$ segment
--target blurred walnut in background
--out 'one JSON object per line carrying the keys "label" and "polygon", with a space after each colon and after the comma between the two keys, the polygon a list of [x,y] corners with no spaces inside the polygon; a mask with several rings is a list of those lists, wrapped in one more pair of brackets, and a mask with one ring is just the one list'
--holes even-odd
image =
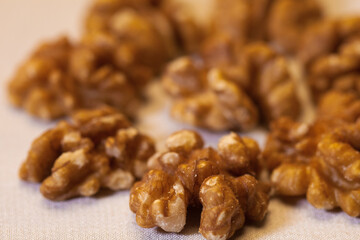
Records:
{"label": "blurred walnut in background", "polygon": [[[166,61],[176,53],[175,36],[170,22],[161,10],[159,1],[140,0],[142,1],[116,0],[107,1],[101,0],[95,0],[86,16],[84,38],[93,37],[99,34],[110,39],[114,45],[114,58],[118,67],[125,71],[130,71],[130,75],[135,74],[141,74],[141,71],[147,71],[150,76],[138,76],[146,79],[150,77],[154,77],[154,73],[158,73],[165,61]],[[96,46],[102,47],[101,42]]]}
{"label": "blurred walnut in background", "polygon": [[202,138],[194,131],[183,130],[173,133],[166,141],[166,151],[155,154],[149,161],[148,165],[151,170],[141,180],[132,187],[130,197],[130,208],[136,215],[136,220],[139,225],[145,228],[149,228],[157,226],[168,232],[181,232],[186,222],[188,206],[203,207],[201,218],[200,231],[206,239],[226,239],[232,236],[234,232],[244,226],[245,218],[259,222],[263,220],[267,211],[268,202],[267,187],[255,178],[261,169],[260,163],[258,158],[260,151],[256,142],[249,138],[242,138],[234,133],[225,136],[219,140],[217,151],[210,147],[204,148]]}
{"label": "blurred walnut in background", "polygon": [[210,30],[208,34],[210,39],[216,34],[224,35],[242,44],[260,40],[269,42],[275,44],[278,50],[285,53],[292,53],[296,52],[302,35],[308,27],[321,20],[323,16],[321,6],[314,0],[254,0],[250,1],[244,0],[214,0],[214,8],[210,16]]}
{"label": "blurred walnut in background", "polygon": [[303,42],[301,51],[299,52],[300,58],[306,66],[306,70],[308,75],[308,83],[311,89],[314,100],[317,101],[327,92],[331,90],[346,92],[351,92],[360,95],[360,79],[359,70],[360,64],[359,60],[360,54],[359,50],[360,42],[360,18],[354,17],[334,20],[326,20],[313,26],[306,34]]}
{"label": "blurred walnut in background", "polygon": [[83,44],[76,45],[64,37],[51,42],[41,44],[25,63],[18,69],[15,75],[8,84],[9,96],[11,103],[18,107],[23,108],[32,115],[40,118],[50,120],[69,115],[75,110],[81,108],[93,108],[105,105],[109,105],[123,111],[129,116],[134,116],[140,102],[140,97],[133,81],[122,71],[114,65],[109,56],[109,52],[99,51],[93,47]]}
{"label": "blurred walnut in background", "polygon": [[295,84],[290,75],[287,61],[265,44],[261,43],[250,44],[242,48],[238,48],[238,44],[219,37],[219,40],[203,47],[202,56],[184,57],[170,63],[163,77],[163,85],[165,89],[174,100],[174,104],[172,108],[172,114],[174,118],[193,125],[216,131],[232,129],[241,130],[249,130],[259,124],[259,119],[267,123],[285,115],[297,119],[300,111],[300,106],[295,89]]}
{"label": "blurred walnut in background", "polygon": [[79,196],[91,196],[95,194],[103,187],[115,191],[123,189],[129,189],[132,185],[136,178],[141,178],[147,169],[146,164],[149,157],[155,152],[154,143],[149,137],[140,133],[134,128],[130,124],[123,115],[110,108],[104,108],[96,110],[81,110],[72,116],[72,123],[61,121],[52,129],[45,132],[32,143],[26,160],[20,168],[19,175],[22,180],[33,182],[41,182],[40,192],[50,200],[59,201]]}

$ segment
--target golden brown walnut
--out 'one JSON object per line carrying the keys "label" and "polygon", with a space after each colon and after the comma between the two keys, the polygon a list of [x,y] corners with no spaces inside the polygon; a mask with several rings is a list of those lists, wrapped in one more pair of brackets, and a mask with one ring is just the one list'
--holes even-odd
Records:
{"label": "golden brown walnut", "polygon": [[81,108],[96,108],[105,105],[109,105],[123,111],[130,116],[134,116],[139,104],[139,96],[135,82],[109,60],[110,57],[106,51],[99,51],[89,46],[82,44],[76,45],[70,42],[65,36],[54,41],[42,44],[34,52],[17,71],[15,75],[9,83],[8,88],[10,101],[16,106],[24,109],[30,114],[40,118],[50,120],[69,115],[75,110]]}
{"label": "golden brown walnut", "polygon": [[79,196],[91,196],[95,194],[103,187],[115,191],[123,189],[129,189],[132,185],[136,178],[141,178],[147,169],[146,164],[147,160],[155,151],[152,139],[132,128],[126,118],[121,114],[110,108],[103,108],[96,110],[86,110],[80,111],[73,115],[72,123],[63,121],[37,138],[33,143],[30,149],[26,160],[20,168],[19,175],[22,180],[34,182],[41,182],[40,192],[50,200],[59,201]]}
{"label": "golden brown walnut", "polygon": [[[153,2],[145,0],[134,1],[124,0],[116,0],[110,1],[96,0],[88,11],[85,23],[85,36],[96,34],[107,34],[111,36],[118,45],[117,48],[118,59],[120,64],[129,64],[133,65],[134,62],[145,70],[155,72],[159,71],[166,60],[174,54],[176,49],[173,29],[169,20],[158,5],[160,5]],[[132,52],[132,56],[128,54]]]}
{"label": "golden brown walnut", "polygon": [[359,36],[360,30],[360,18],[355,17],[333,20],[326,20],[312,27],[305,35],[300,53],[300,59],[305,63],[308,76],[308,81],[314,100],[317,101],[327,92],[332,90],[344,92],[353,92],[360,95],[359,60],[359,52],[360,40]]}
{"label": "golden brown walnut", "polygon": [[330,210],[339,207],[350,216],[356,217],[360,216],[360,170],[359,172],[360,160],[359,145],[360,121],[355,124],[351,124],[340,127],[330,133],[324,134],[318,144],[315,156],[311,160],[309,164],[300,165],[293,163],[282,165],[273,171],[272,180],[278,187],[280,195],[302,195],[306,194],[307,200],[315,207],[321,209]]}
{"label": "golden brown walnut", "polygon": [[317,115],[318,118],[327,119],[338,119],[346,122],[353,123],[360,117],[360,95],[353,92],[330,91],[321,97],[318,104]]}
{"label": "golden brown walnut", "polygon": [[258,221],[262,221],[266,215],[269,198],[267,194],[263,191],[260,183],[252,176],[247,174],[237,178],[235,178],[223,175],[218,175],[207,178],[202,184],[200,190],[200,200],[203,206],[203,207],[199,232],[207,239],[229,239],[238,229],[242,228],[245,222],[245,217],[251,220]]}
{"label": "golden brown walnut", "polygon": [[[186,52],[194,52],[199,49],[201,43],[205,35],[205,29],[198,22],[197,16],[194,16],[191,8],[193,7],[184,1],[172,0],[161,1],[161,3],[159,6],[161,10],[167,17],[170,22],[173,29],[177,46],[179,51]],[[196,14],[198,14],[198,11],[203,11],[197,8]]]}
{"label": "golden brown walnut", "polygon": [[254,140],[247,138],[241,138],[233,132],[219,140],[218,151],[210,147],[203,149],[203,141],[200,135],[193,131],[184,130],[173,133],[166,141],[166,150],[155,154],[148,162],[149,169],[153,169],[144,176],[142,180],[134,185],[131,190],[129,206],[136,215],[136,221],[142,227],[149,228],[157,226],[168,232],[180,232],[185,225],[188,206],[199,207],[202,203],[203,207],[202,227],[199,229],[206,238],[212,239],[208,233],[212,231],[211,227],[207,224],[209,220],[208,216],[214,203],[210,193],[219,189],[208,190],[207,179],[212,177],[225,178],[232,184],[229,188],[225,183],[224,189],[232,188],[229,192],[220,192],[219,194],[231,195],[234,200],[224,203],[224,199],[219,195],[219,207],[214,207],[220,211],[241,211],[245,214],[239,222],[231,221],[226,223],[228,227],[221,230],[224,235],[229,237],[244,224],[245,216],[256,221],[261,221],[264,217],[267,210],[268,197],[266,188],[262,188],[255,178],[249,174],[256,176],[260,171],[259,154],[259,147]]}
{"label": "golden brown walnut", "polygon": [[167,69],[162,78],[164,88],[174,100],[172,115],[175,119],[197,126],[217,131],[231,129],[248,130],[256,126],[259,121],[259,113],[261,113],[261,120],[270,121],[286,115],[295,119],[299,114],[300,108],[298,99],[295,90],[295,84],[289,73],[288,64],[285,59],[277,54],[265,44],[261,43],[249,44],[239,52],[233,42],[222,39],[218,46],[214,45],[204,49],[202,56],[184,57],[177,59],[168,65]]}
{"label": "golden brown walnut", "polygon": [[10,101],[14,105],[25,109],[29,113],[44,119],[51,119],[60,117],[67,114],[77,106],[77,99],[74,93],[76,87],[74,81],[67,73],[67,66],[70,53],[73,47],[66,37],[61,37],[54,41],[41,44],[37,48],[31,55],[29,59],[22,64],[11,80],[8,87]]}
{"label": "golden brown walnut", "polygon": [[144,0],[134,1],[121,0],[107,1],[100,0],[95,2],[88,14],[86,25],[86,30],[82,37],[81,41],[71,42],[65,37],[42,44],[36,49],[19,69],[9,83],[9,99],[16,106],[24,109],[32,115],[45,119],[54,119],[69,115],[76,109],[85,108],[96,108],[106,105],[117,108],[130,117],[134,117],[138,109],[143,92],[147,83],[151,81],[160,71],[165,63],[175,52],[174,36],[169,22],[162,12],[155,7],[156,3]]}
{"label": "golden brown walnut", "polygon": [[360,131],[360,120],[355,124],[350,122],[346,122],[346,118],[327,119],[325,115],[323,118],[319,118],[312,124],[297,123],[287,119],[282,119],[272,124],[272,128],[267,141],[262,157],[268,168],[271,172],[271,181],[277,194],[285,196],[301,196],[306,194],[308,200],[314,207],[328,210],[339,207],[351,216],[360,216],[360,203],[359,186],[360,188],[359,153],[358,138]]}
{"label": "golden brown walnut", "polygon": [[269,39],[275,43],[279,47],[282,52],[289,52],[293,53],[299,49],[301,42],[302,35],[306,32],[306,30],[322,20],[323,15],[321,7],[316,0],[304,0],[300,1],[296,0],[278,0],[273,2],[272,6],[270,7],[268,21],[268,33]]}
{"label": "golden brown walnut", "polygon": [[215,0],[213,13],[210,20],[212,28],[209,34],[209,39],[213,38],[214,33],[229,37],[234,41],[242,44],[260,40],[273,42],[281,51],[291,53],[298,49],[299,40],[307,28],[322,19],[322,10],[318,3],[314,0],[306,0],[302,1],[294,0],[254,0],[250,1],[242,0]]}
{"label": "golden brown walnut", "polygon": [[315,153],[318,142],[323,134],[332,129],[333,127],[338,125],[341,121],[326,119],[318,120],[311,124],[296,122],[288,118],[281,118],[276,121],[272,122],[270,126],[270,131],[263,151],[261,155],[267,168],[271,171],[283,164],[297,162],[307,164]]}

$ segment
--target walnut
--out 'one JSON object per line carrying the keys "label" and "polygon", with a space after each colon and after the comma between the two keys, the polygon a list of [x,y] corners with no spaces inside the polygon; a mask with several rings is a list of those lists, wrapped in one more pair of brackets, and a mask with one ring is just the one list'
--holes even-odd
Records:
{"label": "walnut", "polygon": [[254,0],[250,1],[242,0],[216,0],[211,20],[212,29],[209,34],[209,39],[213,38],[213,33],[228,36],[234,41],[242,44],[262,40],[268,40],[276,44],[281,51],[291,53],[298,49],[299,40],[306,29],[322,19],[322,10],[318,3],[314,0],[306,0],[302,1],[294,0]]}
{"label": "walnut", "polygon": [[340,206],[345,212],[351,216],[360,216],[360,211],[359,196],[357,195],[359,190],[358,167],[359,163],[358,158],[358,144],[356,143],[360,128],[360,124],[359,120],[356,124],[346,122],[345,119],[337,118],[333,119],[324,117],[318,118],[313,124],[297,123],[287,119],[282,119],[272,124],[272,129],[269,135],[262,157],[268,168],[271,172],[271,180],[277,194],[285,196],[301,196],[306,194],[308,201],[315,207],[329,210]]}
{"label": "walnut", "polygon": [[[160,4],[152,4],[150,1],[142,0],[131,1],[127,0],[101,1],[97,0],[93,4],[87,14],[85,25],[85,36],[95,34],[104,33],[111,36],[119,46],[117,46],[117,58],[118,64],[122,65],[125,69],[134,64],[140,65],[138,70],[149,71],[159,71],[166,60],[175,54],[176,49],[173,29],[170,22],[161,9]],[[136,74],[136,69],[129,69],[132,71]],[[128,55],[131,50],[132,54]]]}
{"label": "walnut", "polygon": [[291,163],[282,165],[274,170],[272,176],[272,180],[277,187],[280,194],[297,196],[306,194],[307,199],[314,207],[329,210],[339,207],[350,216],[356,217],[360,216],[360,202],[359,159],[359,152],[358,139],[360,128],[360,121],[355,124],[351,124],[342,126],[331,132],[323,135],[319,142],[315,155],[308,164]]}
{"label": "walnut", "polygon": [[69,115],[75,110],[82,108],[95,108],[107,105],[117,108],[130,117],[134,117],[140,104],[145,87],[160,71],[165,63],[175,52],[175,42],[171,26],[164,14],[149,1],[104,1],[100,0],[95,2],[88,14],[86,30],[80,41],[71,42],[65,37],[49,42],[40,45],[18,70],[9,84],[9,99],[15,106],[23,108],[32,115],[45,119],[54,119]]}
{"label": "walnut", "polygon": [[23,108],[32,115],[44,119],[54,119],[71,114],[75,110],[81,108],[94,108],[106,105],[110,105],[124,111],[128,116],[134,116],[135,112],[139,105],[139,97],[133,81],[114,65],[110,61],[106,60],[105,52],[97,52],[92,48],[83,44],[77,45],[70,43],[68,39],[64,37],[51,42],[41,44],[30,57],[17,71],[15,75],[11,80],[8,87],[10,101],[16,106]]}
{"label": "walnut", "polygon": [[255,221],[261,221],[264,219],[267,209],[269,198],[267,194],[262,190],[261,185],[253,176],[247,174],[237,178],[220,175],[213,176],[206,179],[202,184],[200,190],[200,199],[203,206],[201,217],[201,222],[199,232],[207,239],[229,239],[238,229],[242,228],[245,222],[245,217]]}
{"label": "walnut", "polygon": [[360,18],[355,17],[333,20],[326,20],[312,27],[305,35],[299,57],[306,64],[306,68],[308,75],[308,81],[314,100],[317,101],[327,92],[331,90],[346,92],[352,92],[360,94],[359,65],[359,50],[360,40],[359,36]]}
{"label": "walnut", "polygon": [[261,155],[267,168],[271,171],[283,164],[297,162],[307,164],[315,153],[318,142],[323,134],[339,124],[337,120],[326,119],[318,120],[311,124],[296,122],[288,118],[281,118],[276,121],[272,122],[270,126],[270,131],[263,151]]}
{"label": "walnut", "polygon": [[11,103],[18,107],[24,108],[29,113],[44,119],[58,118],[66,114],[76,107],[77,101],[75,94],[75,86],[73,80],[66,72],[69,55],[72,49],[72,45],[66,37],[62,37],[52,42],[43,43],[32,53],[30,57],[18,70],[8,86],[9,96]]}
{"label": "walnut", "polygon": [[277,54],[265,44],[259,43],[248,45],[240,51],[236,51],[236,46],[230,41],[221,42],[222,47],[214,51],[213,47],[205,48],[202,57],[182,57],[169,64],[163,78],[163,86],[170,96],[175,99],[172,111],[173,118],[195,125],[217,131],[230,129],[249,130],[258,124],[260,112],[264,121],[270,121],[283,116],[297,117],[300,109],[299,102],[295,90],[295,84],[290,75],[286,60]]}
{"label": "walnut", "polygon": [[116,191],[123,189],[129,189],[132,185],[136,178],[141,178],[147,169],[146,164],[147,159],[154,153],[154,142],[147,136],[140,133],[134,128],[132,128],[126,118],[121,114],[110,108],[104,108],[96,110],[82,110],[73,115],[72,124],[64,121],[57,124],[54,128],[47,131],[35,140],[30,149],[26,160],[20,168],[19,175],[22,180],[34,182],[41,182],[40,192],[50,200],[59,201],[79,196],[91,196],[95,194],[102,188],[106,188]]}
{"label": "walnut", "polygon": [[317,114],[318,118],[336,119],[350,123],[354,123],[360,116],[360,95],[353,92],[330,91],[321,97],[318,104]]}
{"label": "walnut", "polygon": [[298,50],[300,46],[302,36],[307,29],[311,27],[322,19],[323,15],[321,8],[316,0],[304,0],[300,1],[296,0],[276,0],[272,5],[269,11],[268,22],[268,33],[269,39],[279,46],[283,52],[294,52]]}
{"label": "walnut", "polygon": [[232,183],[231,187],[224,184],[226,189],[231,188],[228,194],[233,196],[234,201],[230,201],[225,205],[221,196],[221,205],[215,208],[219,210],[227,209],[240,209],[233,212],[243,211],[242,222],[227,222],[228,226],[221,230],[224,235],[229,237],[244,224],[245,215],[254,221],[261,221],[264,217],[267,209],[268,197],[266,188],[260,186],[255,178],[247,174],[256,175],[260,169],[260,164],[258,159],[259,148],[256,142],[248,138],[241,138],[234,133],[225,136],[218,142],[218,151],[210,147],[203,149],[203,140],[195,131],[183,130],[174,133],[167,139],[166,144],[167,149],[154,155],[148,162],[149,169],[153,169],[144,176],[142,180],[132,187],[130,197],[130,208],[136,215],[136,221],[142,227],[149,228],[157,226],[168,232],[180,232],[185,225],[188,206],[199,207],[202,203],[203,209],[200,231],[207,238],[211,239],[209,232],[213,231],[208,224],[211,218],[208,213],[212,211],[212,198],[210,193],[219,189],[209,189],[208,179],[212,177],[225,178]]}
{"label": "walnut", "polygon": [[197,16],[193,16],[199,14],[199,11],[203,10],[204,5],[200,7],[203,9],[196,9],[195,13],[191,11],[195,7],[190,4],[183,1],[173,0],[167,0],[165,1],[161,1],[161,4],[159,6],[161,10],[167,17],[170,22],[173,29],[177,46],[179,51],[186,52],[194,52],[199,49],[200,45],[203,40],[205,36],[206,29],[202,26],[198,22]]}

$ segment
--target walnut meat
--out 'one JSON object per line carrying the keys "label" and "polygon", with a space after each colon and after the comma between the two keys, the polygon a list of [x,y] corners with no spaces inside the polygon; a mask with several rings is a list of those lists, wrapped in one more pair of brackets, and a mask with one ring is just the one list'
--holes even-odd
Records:
{"label": "walnut meat", "polygon": [[110,108],[105,108],[97,110],[86,110],[80,111],[73,115],[72,123],[62,121],[52,129],[47,131],[35,140],[30,149],[26,160],[20,168],[19,175],[22,180],[34,182],[41,182],[40,192],[50,200],[59,201],[79,196],[91,196],[95,194],[102,188],[107,188],[115,191],[123,189],[129,189],[132,185],[136,178],[141,178],[147,169],[146,164],[147,159],[155,152],[153,141],[147,136],[140,133],[132,127],[123,115]]}
{"label": "walnut meat", "polygon": [[301,196],[306,194],[307,199],[314,207],[328,210],[339,207],[351,216],[359,216],[360,212],[360,199],[358,193],[359,189],[358,174],[358,144],[356,143],[359,131],[360,121],[355,124],[349,123],[341,119],[327,119],[323,118],[317,120],[311,125],[302,124],[293,122],[287,119],[282,119],[272,125],[272,130],[268,138],[266,146],[262,156],[269,170],[271,170],[271,180],[278,195],[289,196]]}
{"label": "walnut meat", "polygon": [[19,68],[10,82],[8,88],[10,101],[14,105],[25,109],[29,113],[44,119],[58,118],[66,114],[76,107],[77,101],[75,94],[75,85],[73,79],[66,73],[69,56],[73,46],[66,37],[62,37],[52,42],[43,43],[33,52],[28,60]]}
{"label": "walnut meat", "polygon": [[[166,60],[174,54],[176,50],[174,32],[169,19],[165,15],[162,10],[159,3],[154,3],[150,1],[144,0],[137,1],[121,0],[108,1],[96,0],[92,5],[88,11],[85,23],[85,36],[95,34],[104,33],[109,35],[114,38],[116,43],[119,44],[118,48],[119,60],[124,60],[120,64],[130,64],[134,61],[146,70],[159,71]],[[133,56],[126,55],[130,51],[135,51]]]}
{"label": "walnut meat", "polygon": [[165,89],[174,100],[172,115],[175,119],[194,125],[217,131],[230,129],[249,130],[258,124],[260,112],[262,120],[269,121],[285,116],[296,118],[300,110],[299,102],[295,90],[295,84],[290,75],[286,60],[277,54],[265,44],[259,43],[249,45],[240,51],[236,51],[236,46],[230,41],[221,42],[222,47],[215,51],[213,46],[205,49],[201,57],[186,57],[180,58],[169,64],[163,78],[163,85]]}
{"label": "walnut meat", "polygon": [[305,0],[301,1],[295,0],[254,0],[250,1],[242,0],[216,0],[213,13],[211,17],[211,22],[212,28],[209,34],[211,39],[214,33],[227,36],[233,40],[241,44],[262,40],[267,40],[276,44],[279,49],[284,52],[293,52],[297,50],[299,46],[299,40],[307,28],[322,19],[322,11],[320,5],[314,0]]}
{"label": "walnut meat", "polygon": [[360,40],[359,35],[360,19],[359,17],[341,19],[324,21],[312,27],[305,35],[300,53],[300,57],[305,64],[308,75],[308,81],[314,100],[317,101],[327,92],[331,90],[346,92],[353,92],[360,95],[359,62],[359,52]]}
{"label": "walnut meat", "polygon": [[344,121],[350,123],[355,123],[358,118],[359,120],[360,114],[360,95],[353,92],[330,91],[321,97],[318,104],[317,114],[318,118],[326,119],[337,119],[340,121]]}
{"label": "walnut meat", "polygon": [[302,35],[311,27],[322,20],[323,16],[322,9],[316,0],[304,0],[300,1],[296,0],[279,0],[273,1],[268,14],[268,33],[269,39],[275,43],[284,52],[295,52],[300,48]]}
{"label": "walnut meat", "polygon": [[359,155],[357,139],[358,138],[360,122],[341,127],[328,134],[324,134],[318,145],[315,155],[307,165],[300,165],[293,163],[282,165],[273,171],[272,180],[278,187],[281,195],[306,195],[308,201],[317,208],[329,210],[339,207],[350,216],[357,217],[360,215],[359,174]]}
{"label": "walnut meat", "polygon": [[228,239],[239,229],[243,227],[246,218],[256,221],[262,221],[266,215],[269,198],[267,194],[263,191],[260,183],[252,176],[247,174],[236,178],[222,175],[218,175],[207,178],[202,184],[200,190],[200,199],[203,206],[201,217],[201,222],[199,232],[207,239]]}
{"label": "walnut meat", "polygon": [[[228,238],[237,230],[242,227],[245,221],[245,216],[256,221],[261,221],[264,217],[267,210],[268,199],[267,190],[255,178],[260,169],[259,158],[259,149],[256,142],[247,138],[243,139],[233,133],[223,137],[218,144],[218,150],[209,147],[203,149],[203,140],[195,131],[183,130],[171,135],[166,142],[167,149],[154,155],[148,162],[149,169],[153,169],[144,176],[142,180],[132,187],[130,197],[130,208],[136,215],[136,220],[139,225],[146,228],[157,226],[168,232],[181,232],[186,222],[187,210],[188,206],[198,207],[203,205],[200,231],[207,239],[213,239],[211,234],[216,235],[221,235]],[[214,197],[222,199],[218,201],[211,196],[222,189],[227,189],[219,193],[229,196],[229,201],[224,202],[223,195]],[[211,185],[212,177],[218,179],[224,179],[221,184]],[[220,218],[218,227],[208,224],[216,218]],[[237,220],[231,221],[231,216],[236,216]],[[213,206],[218,202],[219,206]]]}
{"label": "walnut meat", "polygon": [[76,45],[70,42],[66,37],[40,45],[30,57],[17,71],[15,75],[9,83],[8,88],[10,101],[16,106],[24,109],[30,114],[43,119],[54,119],[71,114],[75,110],[81,108],[94,108],[106,105],[110,105],[125,112],[128,116],[134,116],[135,112],[138,107],[140,98],[135,83],[122,71],[109,61],[104,51],[98,51],[92,47],[82,44]]}

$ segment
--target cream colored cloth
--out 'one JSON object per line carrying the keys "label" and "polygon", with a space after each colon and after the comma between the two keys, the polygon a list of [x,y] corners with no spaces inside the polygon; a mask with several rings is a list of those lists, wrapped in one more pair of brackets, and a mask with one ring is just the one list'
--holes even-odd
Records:
{"label": "cream colored cloth", "polygon": [[[20,165],[26,155],[32,140],[54,124],[35,120],[23,112],[10,107],[6,99],[5,85],[17,66],[41,39],[55,37],[60,33],[69,33],[73,36],[80,35],[80,19],[89,1],[83,0],[0,0],[0,115],[0,239],[111,239],[204,239],[197,233],[199,224],[199,214],[189,214],[188,219],[188,224],[180,234],[169,234],[157,229],[143,229],[137,226],[134,215],[128,208],[129,191],[122,191],[109,196],[101,196],[94,198],[79,198],[64,202],[56,203],[44,199],[40,193],[38,184],[23,183],[18,179],[17,172]],[[319,240],[346,239],[360,239],[360,219],[351,218],[342,212],[327,212],[315,209],[303,199],[289,199],[285,201],[272,200],[269,207],[269,213],[263,224],[259,226],[247,226],[236,234],[236,238],[245,239],[315,239]],[[151,104],[143,109],[142,116],[146,116],[139,127],[158,140],[160,146],[167,135],[176,130],[187,127],[171,120],[168,116],[165,98],[159,91],[159,86],[155,84],[148,93],[155,98]],[[327,6],[329,13],[339,15],[343,13],[360,13],[360,2],[355,0],[322,0]],[[214,146],[220,135],[201,131],[207,142]],[[264,131],[258,130],[249,134],[263,144],[264,138]]]}

